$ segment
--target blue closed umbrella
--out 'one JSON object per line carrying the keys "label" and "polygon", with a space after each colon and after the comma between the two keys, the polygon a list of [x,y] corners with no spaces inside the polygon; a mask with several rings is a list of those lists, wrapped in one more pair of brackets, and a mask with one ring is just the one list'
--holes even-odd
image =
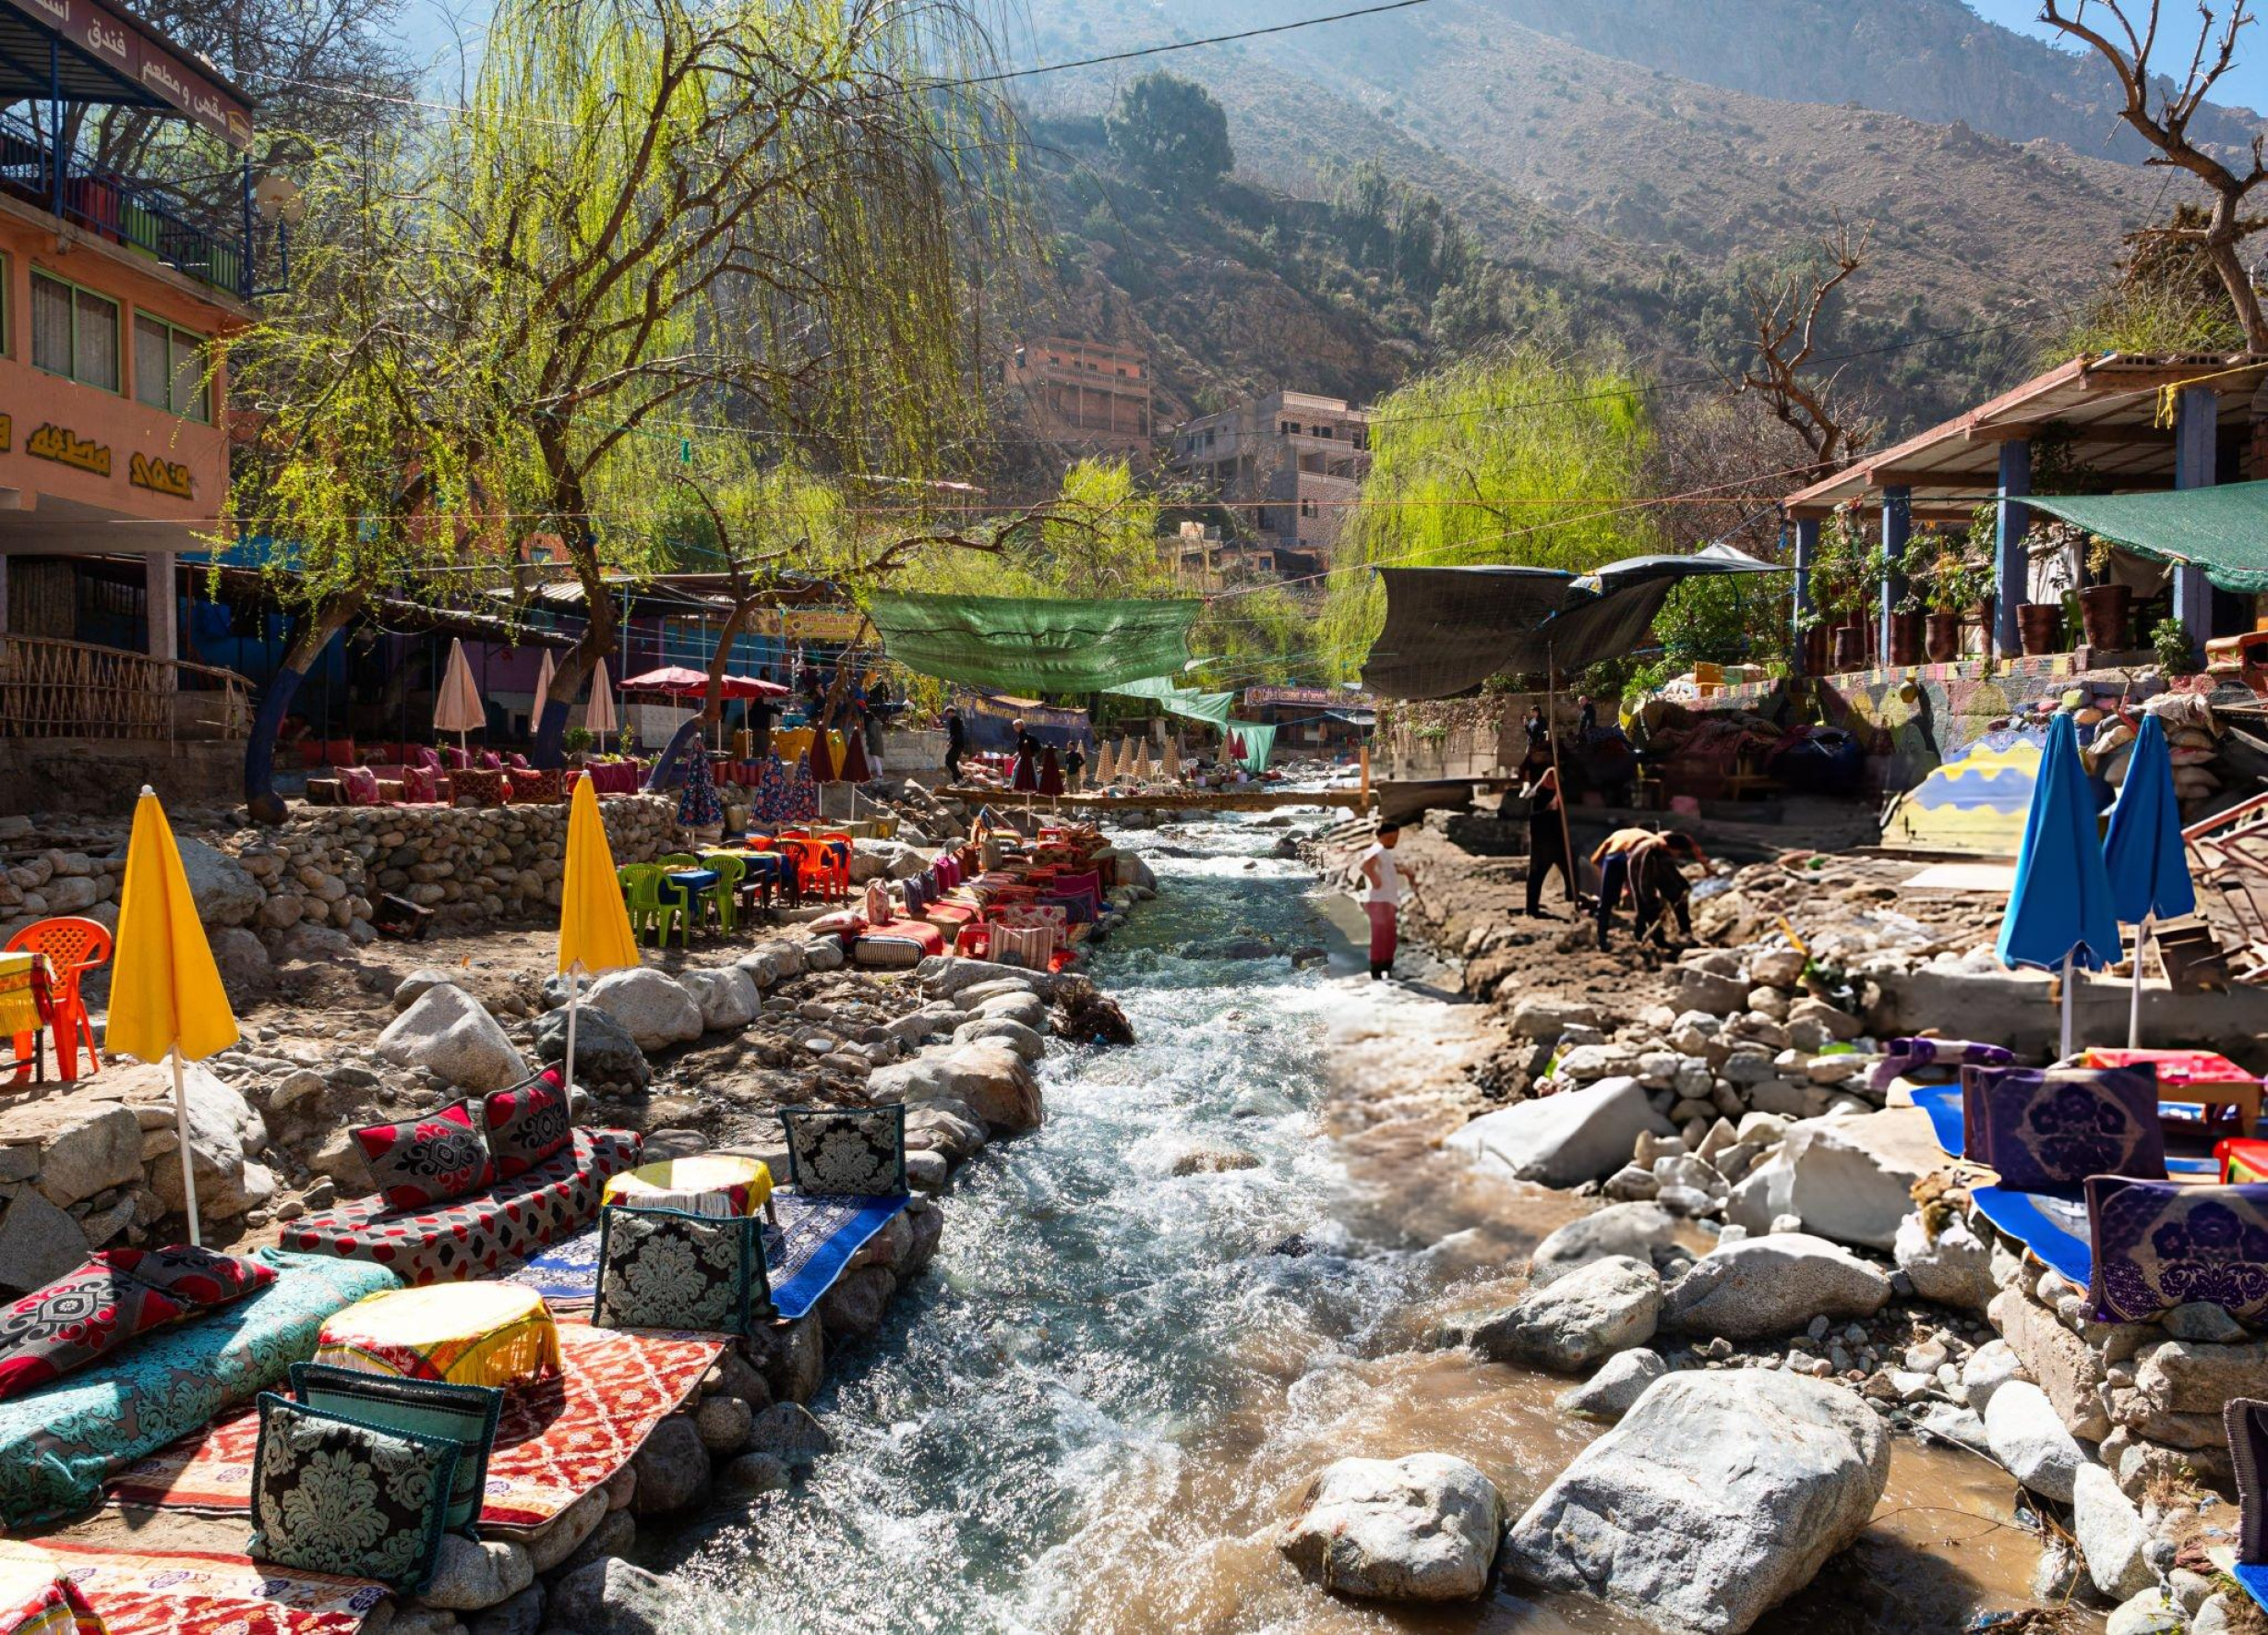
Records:
{"label": "blue closed umbrella", "polygon": [[2059,970],[2063,973],[2062,1055],[2073,1052],[2074,970],[2102,968],[2123,956],[2123,944],[2099,836],[2096,801],[2080,760],[2074,724],[2067,715],[2051,719],[2045,751],[2033,792],[2012,890],[1996,948],[2002,964]]}
{"label": "blue closed umbrella", "polygon": [[2129,1048],[2140,1048],[2140,1016],[2143,947],[2152,935],[2152,920],[2193,913],[2196,904],[2172,776],[2170,751],[2160,718],[2145,714],[2138,730],[2125,777],[2110,812],[2103,853],[2118,919],[2140,928],[2135,941]]}

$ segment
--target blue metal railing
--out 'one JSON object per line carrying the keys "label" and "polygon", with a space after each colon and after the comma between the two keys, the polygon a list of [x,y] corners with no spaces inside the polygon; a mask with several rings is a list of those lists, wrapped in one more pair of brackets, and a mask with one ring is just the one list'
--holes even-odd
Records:
{"label": "blue metal railing", "polygon": [[0,112],[0,189],[114,241],[137,247],[180,272],[244,298],[251,295],[249,246],[243,233],[232,234],[196,224],[184,214],[180,201],[163,189],[77,162],[66,153],[58,168],[54,149],[38,125],[15,114]]}

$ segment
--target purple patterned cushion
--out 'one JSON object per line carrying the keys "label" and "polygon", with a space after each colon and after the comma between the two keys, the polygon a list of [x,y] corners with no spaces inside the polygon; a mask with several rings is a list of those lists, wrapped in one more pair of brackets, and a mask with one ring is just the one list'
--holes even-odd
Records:
{"label": "purple patterned cushion", "polygon": [[2158,1180],[2166,1175],[2163,1134],[2158,1121],[2156,1067],[2146,1065],[2116,1069],[1989,1067],[1965,1066],[1962,1070],[1964,1157],[1998,1172],[2002,1187],[2020,1192],[2072,1186],[2096,1175],[2114,1174]]}
{"label": "purple patterned cushion", "polygon": [[1895,1079],[1930,1067],[1955,1068],[1967,1065],[2007,1066],[2015,1064],[2015,1054],[2005,1047],[1973,1040],[1916,1037],[1902,1037],[1890,1040],[1884,1058],[1873,1075],[1872,1088],[1885,1091]]}
{"label": "purple patterned cushion", "polygon": [[2096,1174],[2085,1183],[2092,1245],[2091,1293],[2098,1321],[2149,1322],[2179,1304],[2210,1302],[2240,1319],[2258,1320],[2268,1314],[2268,1184],[2199,1186]]}

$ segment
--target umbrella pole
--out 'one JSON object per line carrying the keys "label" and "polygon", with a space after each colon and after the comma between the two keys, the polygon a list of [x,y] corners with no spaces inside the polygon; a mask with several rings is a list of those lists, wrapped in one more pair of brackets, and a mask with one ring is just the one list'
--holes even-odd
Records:
{"label": "umbrella pole", "polygon": [[1560,767],[1555,718],[1556,679],[1555,654],[1547,655],[1547,741],[1550,747],[1557,814],[1562,835],[1563,881],[1570,904],[1579,908],[1580,903],[1567,814],[1567,793]]}
{"label": "umbrella pole", "polygon": [[169,1052],[173,1075],[180,1143],[181,1162],[189,1242],[192,1246],[201,1246],[201,1235],[198,1205],[195,1191],[190,1124],[182,1059],[177,1045]]}
{"label": "umbrella pole", "polygon": [[2141,1049],[2141,1018],[2144,950],[2153,934],[2154,916],[2146,916],[2137,931],[2133,957],[2133,967],[2131,976],[2129,1050]]}
{"label": "umbrella pole", "polygon": [[577,961],[568,969],[569,993],[567,1008],[566,1040],[562,1076],[564,1097],[571,1113],[571,1100],[574,1084],[575,1055],[581,962]]}
{"label": "umbrella pole", "polygon": [[2061,1026],[2061,1044],[2060,1058],[2068,1058],[2073,1053],[2075,1014],[2075,974],[2073,956],[2067,952],[2062,969]]}

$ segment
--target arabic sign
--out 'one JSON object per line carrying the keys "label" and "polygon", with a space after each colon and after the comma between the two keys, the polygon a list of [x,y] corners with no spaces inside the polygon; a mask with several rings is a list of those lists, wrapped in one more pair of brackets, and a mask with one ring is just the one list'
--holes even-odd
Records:
{"label": "arabic sign", "polygon": [[1348,689],[1331,687],[1254,686],[1244,690],[1244,704],[1249,709],[1271,705],[1281,705],[1349,709],[1371,707],[1372,702],[1365,694]]}
{"label": "arabic sign", "polygon": [[109,447],[81,439],[66,428],[48,423],[39,427],[27,439],[26,452],[31,456],[51,461],[106,477],[112,474],[112,451]]}
{"label": "arabic sign", "polygon": [[194,481],[192,473],[186,464],[135,452],[129,461],[129,482],[135,486],[184,499],[194,498]]}
{"label": "arabic sign", "polygon": [[236,93],[223,89],[210,68],[193,66],[186,54],[172,49],[143,26],[97,0],[0,0],[17,12],[54,31],[105,67],[183,114],[237,150],[248,147],[254,133],[249,105]]}

